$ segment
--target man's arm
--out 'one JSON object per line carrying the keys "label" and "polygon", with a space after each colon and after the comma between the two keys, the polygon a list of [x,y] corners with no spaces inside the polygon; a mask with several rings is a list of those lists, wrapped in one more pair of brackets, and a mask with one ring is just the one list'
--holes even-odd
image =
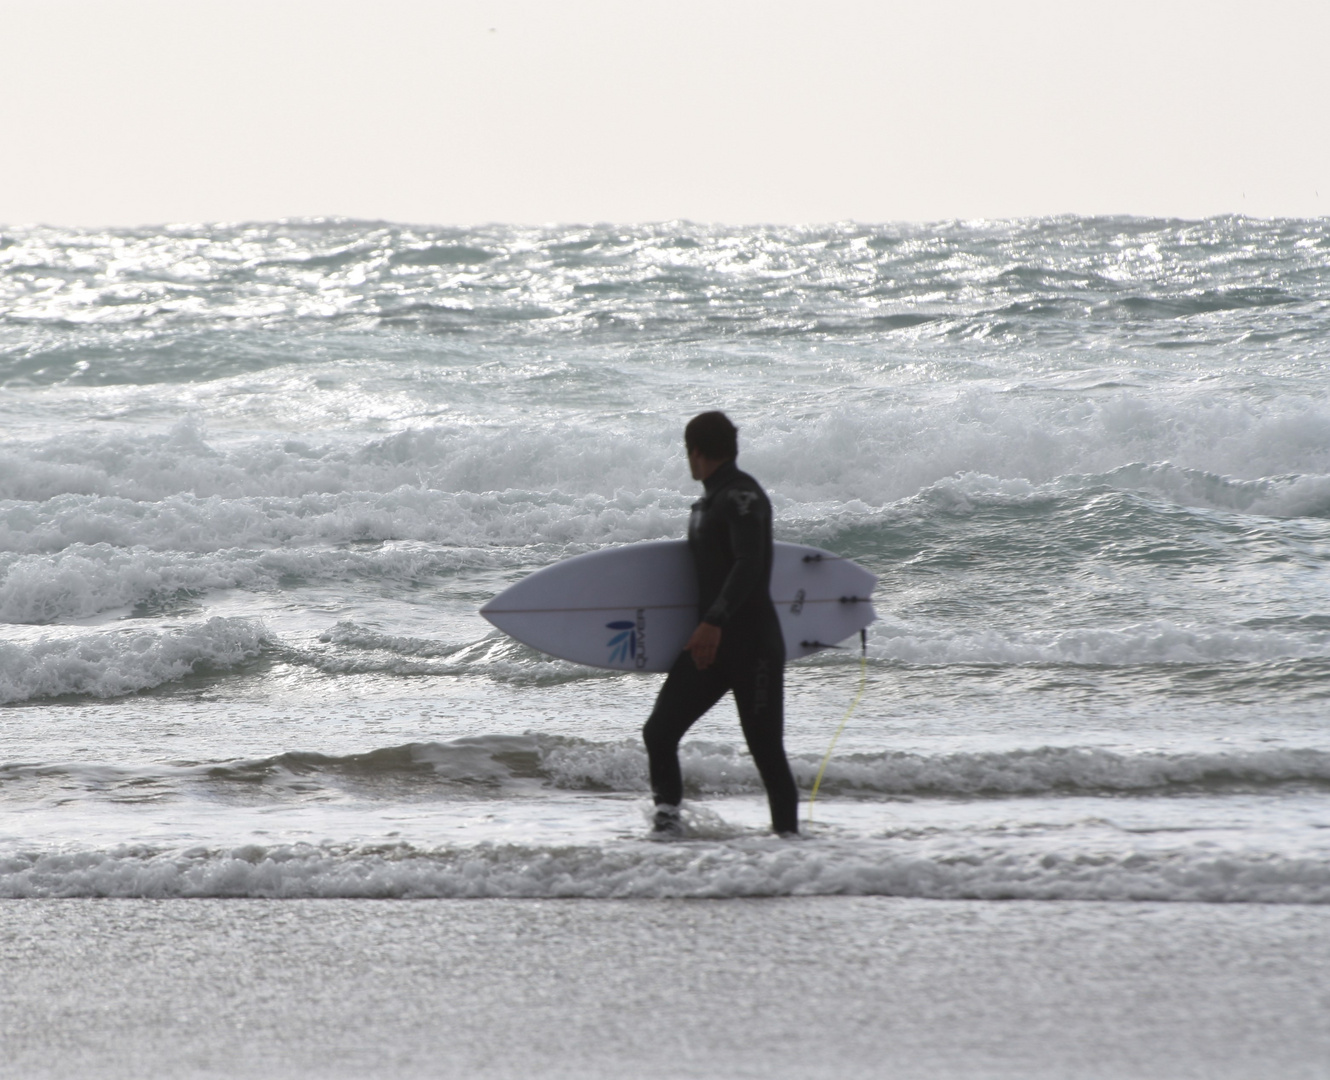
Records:
{"label": "man's arm", "polygon": [[703,617],[703,622],[722,629],[733,614],[750,596],[762,579],[765,562],[770,512],[769,504],[758,492],[745,488],[731,488],[723,493],[717,509],[727,529],[734,562],[718,595]]}

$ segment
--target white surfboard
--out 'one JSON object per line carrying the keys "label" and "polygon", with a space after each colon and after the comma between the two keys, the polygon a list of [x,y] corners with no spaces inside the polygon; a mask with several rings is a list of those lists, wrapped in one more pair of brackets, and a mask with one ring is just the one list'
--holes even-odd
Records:
{"label": "white surfboard", "polygon": [[[686,540],[643,542],[584,554],[537,571],[503,591],[479,610],[489,622],[518,640],[552,656],[596,667],[628,671],[667,672],[699,621],[695,572]],[[771,594],[780,619],[788,660],[805,656],[849,638],[875,620],[871,599],[877,577],[853,562],[818,548],[777,542],[774,546]]]}

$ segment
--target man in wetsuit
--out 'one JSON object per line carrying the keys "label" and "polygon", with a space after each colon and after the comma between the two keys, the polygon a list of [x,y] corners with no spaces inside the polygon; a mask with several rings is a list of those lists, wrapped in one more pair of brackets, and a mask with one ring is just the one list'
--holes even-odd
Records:
{"label": "man in wetsuit", "polygon": [[737,468],[737,429],[722,412],[708,412],[695,417],[685,428],[685,444],[693,478],[704,482],[705,494],[692,508],[687,536],[698,580],[700,622],[672,667],[643,730],[655,803],[654,832],[664,836],[682,835],[679,807],[683,793],[677,746],[688,728],[728,691],[733,691],[744,736],[767,791],[774,831],[784,836],[797,834],[797,791],[783,747],[783,673],[785,649],[778,617],[769,593],[773,551],[771,505],[757,481]]}

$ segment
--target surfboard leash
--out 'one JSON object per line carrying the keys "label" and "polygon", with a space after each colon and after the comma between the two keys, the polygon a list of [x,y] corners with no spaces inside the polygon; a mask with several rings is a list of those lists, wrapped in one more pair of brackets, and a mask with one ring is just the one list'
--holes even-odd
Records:
{"label": "surfboard leash", "polygon": [[828,748],[822,760],[810,795],[808,807],[808,821],[812,821],[813,807],[825,772],[837,742],[864,693],[866,685],[866,662],[867,658],[866,635],[866,628],[859,630],[861,643],[860,679],[856,695],[841,720],[831,740]]}

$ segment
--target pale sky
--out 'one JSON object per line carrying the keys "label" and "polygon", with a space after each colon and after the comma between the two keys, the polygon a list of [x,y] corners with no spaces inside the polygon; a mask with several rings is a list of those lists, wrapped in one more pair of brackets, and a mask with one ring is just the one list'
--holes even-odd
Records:
{"label": "pale sky", "polygon": [[1264,216],[1330,215],[1330,3],[1013,0],[896,3],[889,0],[472,0],[0,0],[0,224],[125,225],[334,215],[425,224],[619,222],[684,219],[729,223],[876,222],[1080,213],[1198,216],[1230,212]]}

